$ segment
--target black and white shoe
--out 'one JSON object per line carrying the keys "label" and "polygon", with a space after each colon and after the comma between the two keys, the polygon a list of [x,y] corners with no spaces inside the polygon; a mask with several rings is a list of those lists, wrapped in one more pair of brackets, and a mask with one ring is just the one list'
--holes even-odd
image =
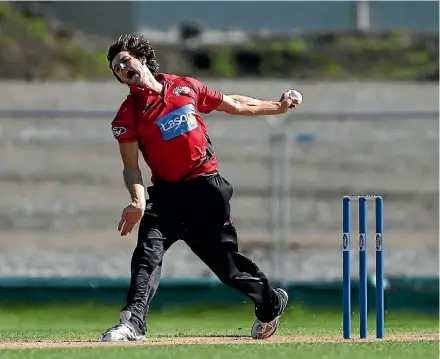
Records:
{"label": "black and white shoe", "polygon": [[281,303],[281,307],[278,315],[271,321],[267,323],[264,323],[257,319],[256,318],[254,322],[251,330],[251,334],[252,338],[257,340],[266,339],[270,337],[275,333],[279,326],[280,317],[282,316],[287,306],[288,300],[288,294],[282,289],[278,288],[274,290],[276,291],[280,299]]}
{"label": "black and white shoe", "polygon": [[138,333],[135,327],[130,321],[131,316],[131,312],[127,311],[122,311],[120,315],[120,322],[110,328],[102,334],[102,342],[130,342],[142,342],[146,340],[146,336],[142,334]]}

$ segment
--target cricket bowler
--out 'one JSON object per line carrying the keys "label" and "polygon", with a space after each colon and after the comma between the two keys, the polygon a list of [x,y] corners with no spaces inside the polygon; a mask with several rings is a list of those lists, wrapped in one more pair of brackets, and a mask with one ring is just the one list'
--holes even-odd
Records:
{"label": "cricket bowler", "polygon": [[[113,134],[119,145],[125,185],[131,197],[131,203],[123,209],[118,228],[122,237],[128,235],[139,222],[137,245],[133,253],[131,264],[131,278],[125,306],[121,309],[119,322],[102,334],[102,341],[146,341],[148,309],[160,282],[163,256],[173,243],[181,239],[210,269],[222,282],[249,297],[255,305],[255,320],[251,329],[251,336],[255,339],[267,339],[275,333],[279,325],[279,320],[287,306],[288,294],[282,289],[272,287],[267,277],[253,261],[238,252],[237,232],[230,214],[231,209],[230,202],[233,192],[232,186],[220,173],[215,151],[202,116],[217,110],[229,115],[243,116],[280,115],[296,107],[302,100],[302,95],[294,90],[286,91],[279,101],[259,100],[241,95],[227,95],[210,88],[198,79],[159,72],[159,66],[154,51],[146,37],[130,34],[125,34],[109,47],[107,57],[110,68],[119,82],[129,87],[129,94],[120,107],[111,125]],[[145,188],[139,164],[139,152],[151,171],[151,186]]]}

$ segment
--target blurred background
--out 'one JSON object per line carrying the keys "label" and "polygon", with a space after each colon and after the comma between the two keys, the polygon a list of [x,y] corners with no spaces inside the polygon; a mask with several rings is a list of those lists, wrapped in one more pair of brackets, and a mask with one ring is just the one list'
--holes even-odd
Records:
{"label": "blurred background", "polygon": [[[105,59],[106,49],[123,32],[143,33],[154,45],[163,71],[198,77],[216,90],[275,100],[287,89],[296,88],[305,96],[302,106],[283,117],[234,118],[215,113],[205,116],[224,175],[235,187],[232,212],[239,233],[241,251],[255,260],[272,279],[284,283],[304,304],[332,304],[341,309],[341,211],[343,195],[376,194],[384,197],[385,239],[385,272],[390,284],[387,305],[425,308],[438,313],[439,225],[438,198],[439,2],[418,1],[274,2],[100,2],[1,2],[0,6],[0,195],[0,299],[25,300],[63,300],[78,298],[123,302],[128,283],[131,255],[136,242],[136,233],[122,239],[116,230],[121,211],[130,201],[123,182],[117,144],[109,126],[128,89],[114,81]],[[178,243],[165,255],[163,290],[157,304],[195,299],[194,290],[209,294],[215,277],[182,243]],[[374,275],[374,202],[369,203],[369,272]],[[354,284],[358,275],[358,253],[356,248],[357,208],[353,205],[352,262]],[[213,299],[226,301],[243,300],[227,291]],[[169,295],[178,288],[180,297]],[[143,178],[150,178],[146,166]]]}

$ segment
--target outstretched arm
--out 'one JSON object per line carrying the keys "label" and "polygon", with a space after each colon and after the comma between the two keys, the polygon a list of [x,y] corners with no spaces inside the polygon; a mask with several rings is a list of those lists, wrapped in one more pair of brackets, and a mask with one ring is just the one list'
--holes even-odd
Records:
{"label": "outstretched arm", "polygon": [[223,95],[223,102],[215,109],[218,111],[222,111],[232,115],[250,116],[269,115],[277,115],[285,113],[289,108],[293,108],[298,102],[294,102],[297,100],[291,98],[289,90],[287,91],[279,101],[261,100],[241,95]]}
{"label": "outstretched arm", "polygon": [[284,93],[279,101],[261,100],[238,94],[230,95],[226,95],[209,88],[202,82],[194,78],[187,77],[186,80],[193,88],[197,95],[197,108],[202,113],[209,113],[215,110],[227,113],[233,115],[249,116],[270,115],[277,115],[285,113],[288,109],[295,108],[302,100],[302,96],[297,90],[289,90]]}

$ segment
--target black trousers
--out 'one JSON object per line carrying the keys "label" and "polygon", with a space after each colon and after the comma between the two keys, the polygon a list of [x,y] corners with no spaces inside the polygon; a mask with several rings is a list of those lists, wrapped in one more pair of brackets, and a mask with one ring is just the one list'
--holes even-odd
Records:
{"label": "black trousers", "polygon": [[137,245],[132,256],[130,286],[127,296],[127,303],[123,309],[131,311],[133,321],[143,333],[146,329],[145,324],[150,303],[159,286],[163,256],[171,245],[178,240],[183,240],[190,248],[215,274],[223,283],[241,292],[250,298],[254,302],[256,318],[264,322],[272,321],[280,311],[280,301],[265,275],[257,265],[238,251],[237,233],[230,216],[230,202],[233,192],[231,184],[219,174],[215,173],[190,180],[173,183],[158,182],[147,189],[149,196],[146,212],[140,224]]}

